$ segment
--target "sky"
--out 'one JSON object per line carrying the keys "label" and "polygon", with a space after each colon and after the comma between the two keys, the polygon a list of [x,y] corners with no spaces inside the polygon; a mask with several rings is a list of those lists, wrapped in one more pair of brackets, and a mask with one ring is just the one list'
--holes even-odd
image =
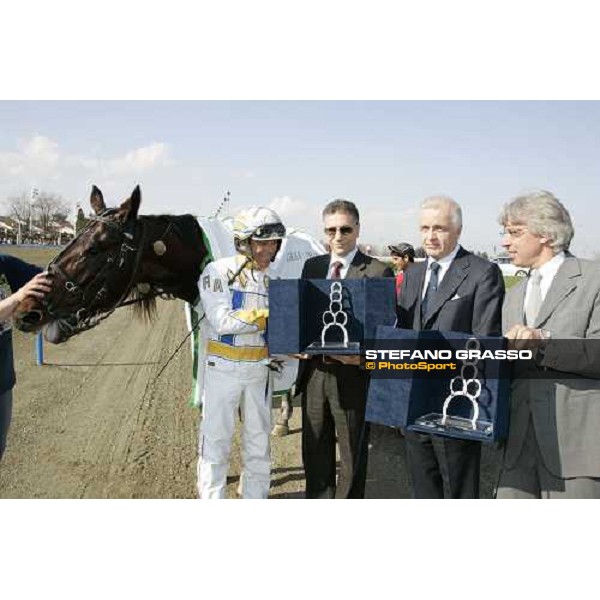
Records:
{"label": "sky", "polygon": [[356,203],[361,213],[361,242],[379,245],[407,241],[418,245],[418,206],[423,199],[434,194],[450,195],[462,205],[464,225],[461,243],[470,250],[500,252],[498,214],[504,202],[525,191],[540,188],[550,190],[567,205],[576,226],[573,251],[582,257],[600,258],[600,248],[595,229],[600,218],[600,101],[519,101],[1,101],[0,106],[0,213],[6,213],[5,199],[36,188],[62,196],[73,209],[79,201],[87,212],[92,183],[101,188],[108,206],[120,203],[138,183],[142,191],[142,213],[212,214],[227,191],[231,192],[230,212],[251,204],[269,205],[279,212],[286,225],[302,228],[321,238],[320,210],[330,200],[343,197]]}

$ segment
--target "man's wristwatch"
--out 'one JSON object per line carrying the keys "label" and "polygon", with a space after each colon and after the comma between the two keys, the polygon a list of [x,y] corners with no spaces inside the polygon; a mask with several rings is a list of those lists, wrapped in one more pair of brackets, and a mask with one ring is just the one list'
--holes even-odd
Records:
{"label": "man's wristwatch", "polygon": [[545,329],[537,329],[539,334],[541,342],[537,349],[537,359],[538,363],[544,360],[545,356],[547,342],[552,338],[550,331]]}

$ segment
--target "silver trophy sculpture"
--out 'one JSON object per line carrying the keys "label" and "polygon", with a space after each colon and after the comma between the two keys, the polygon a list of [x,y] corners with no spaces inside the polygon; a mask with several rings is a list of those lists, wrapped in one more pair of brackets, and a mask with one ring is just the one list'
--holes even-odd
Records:
{"label": "silver trophy sculpture", "polygon": [[329,310],[324,313],[322,318],[324,326],[321,335],[321,344],[325,348],[327,331],[331,328],[338,328],[342,331],[343,339],[343,347],[348,348],[348,333],[346,327],[348,316],[343,310],[342,305],[342,286],[340,282],[335,282],[331,284],[330,293],[330,301]]}
{"label": "silver trophy sculpture", "polygon": [[[489,421],[483,421],[479,419],[480,410],[478,401],[482,388],[481,382],[478,378],[479,372],[477,365],[479,359],[464,359],[460,375],[451,379],[449,393],[444,402],[441,415],[437,413],[431,413],[423,416],[416,420],[416,424],[439,431],[448,430],[471,431],[490,436],[493,432],[493,424]],[[468,398],[472,406],[472,417],[468,418],[449,414],[449,406],[456,398]],[[465,350],[480,350],[481,346],[479,340],[471,338],[466,341]]]}
{"label": "silver trophy sculpture", "polygon": [[[322,317],[323,327],[320,342],[313,342],[306,350],[315,353],[326,350],[327,352],[342,353],[351,351],[355,353],[359,351],[360,345],[358,342],[349,342],[348,332],[346,326],[348,322],[348,314],[343,310],[342,301],[342,285],[340,281],[336,281],[331,283],[329,298],[329,310],[325,311]],[[331,336],[332,330],[337,330],[341,331],[342,337],[342,341],[327,341],[327,335]]]}

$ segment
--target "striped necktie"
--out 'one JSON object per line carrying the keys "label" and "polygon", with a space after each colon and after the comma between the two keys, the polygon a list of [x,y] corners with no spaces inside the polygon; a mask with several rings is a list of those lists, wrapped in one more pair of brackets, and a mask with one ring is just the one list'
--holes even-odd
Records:
{"label": "striped necktie", "polygon": [[341,279],[341,270],[343,266],[343,262],[337,261],[333,263],[332,262],[331,279]]}
{"label": "striped necktie", "polygon": [[425,323],[427,315],[427,310],[430,305],[433,298],[437,292],[438,286],[438,273],[441,266],[438,262],[431,262],[430,269],[431,273],[426,292],[421,305],[421,323],[423,327]]}

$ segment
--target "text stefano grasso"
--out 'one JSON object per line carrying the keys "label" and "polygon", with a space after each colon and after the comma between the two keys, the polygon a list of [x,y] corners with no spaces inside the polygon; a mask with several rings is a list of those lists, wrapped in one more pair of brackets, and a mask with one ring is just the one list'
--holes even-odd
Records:
{"label": "text stefano grasso", "polygon": [[393,349],[366,349],[365,359],[370,361],[379,360],[463,360],[529,360],[533,359],[533,350],[505,350],[501,349],[491,350],[457,350],[453,352],[452,350],[409,350],[405,349],[401,350]]}

